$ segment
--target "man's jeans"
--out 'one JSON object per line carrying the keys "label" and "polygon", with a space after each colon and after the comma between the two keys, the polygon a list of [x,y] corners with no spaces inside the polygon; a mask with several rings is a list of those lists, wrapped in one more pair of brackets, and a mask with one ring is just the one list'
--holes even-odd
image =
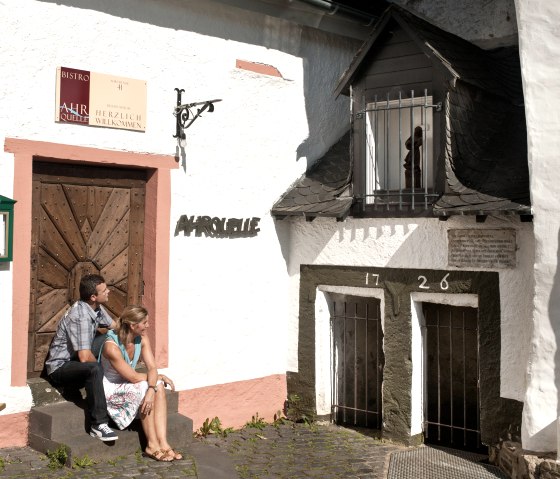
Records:
{"label": "man's jeans", "polygon": [[85,383],[85,387],[87,395],[87,403],[91,425],[96,426],[100,424],[108,422],[107,408],[103,384],[103,370],[101,364],[97,362],[90,362],[68,361],[51,373],[49,377],[55,386],[80,386]]}

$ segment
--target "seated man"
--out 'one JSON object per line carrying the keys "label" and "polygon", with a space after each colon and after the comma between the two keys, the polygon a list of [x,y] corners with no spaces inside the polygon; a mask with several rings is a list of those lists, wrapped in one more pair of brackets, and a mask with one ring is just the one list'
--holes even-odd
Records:
{"label": "seated man", "polygon": [[104,441],[112,441],[119,439],[117,435],[108,425],[108,416],[103,384],[103,369],[91,351],[93,339],[98,328],[113,328],[114,322],[102,305],[108,301],[109,290],[103,277],[99,275],[91,274],[82,277],[80,283],[80,299],[73,304],[59,323],[45,363],[48,376],[54,385],[65,386],[85,383],[88,409],[91,424],[90,435]]}

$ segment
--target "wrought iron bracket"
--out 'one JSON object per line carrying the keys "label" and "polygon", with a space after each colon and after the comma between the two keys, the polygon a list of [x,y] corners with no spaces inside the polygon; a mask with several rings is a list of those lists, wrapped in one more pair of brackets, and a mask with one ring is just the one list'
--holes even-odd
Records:
{"label": "wrought iron bracket", "polygon": [[214,103],[221,101],[221,99],[217,99],[186,104],[182,104],[182,93],[186,90],[175,88],[177,95],[177,101],[176,106],[173,111],[173,114],[176,118],[176,133],[172,136],[181,140],[187,139],[184,131],[192,125],[196,119],[200,117],[202,113],[206,111],[210,112],[214,112]]}

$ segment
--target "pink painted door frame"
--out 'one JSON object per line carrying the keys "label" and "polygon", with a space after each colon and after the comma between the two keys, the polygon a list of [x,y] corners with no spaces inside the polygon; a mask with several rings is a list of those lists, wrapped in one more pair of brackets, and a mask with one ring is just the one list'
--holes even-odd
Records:
{"label": "pink painted door frame", "polygon": [[79,163],[96,165],[144,168],[149,171],[146,189],[144,244],[150,246],[144,248],[143,273],[145,286],[143,304],[151,312],[152,324],[151,339],[158,367],[168,367],[169,260],[171,185],[170,170],[178,168],[178,164],[174,156],[124,152],[11,138],[6,138],[4,150],[14,154],[14,198],[17,202],[14,211],[14,242],[13,263],[12,345],[11,386],[26,386],[27,373],[28,323],[30,294],[32,201],[32,171],[34,158],[61,163]]}

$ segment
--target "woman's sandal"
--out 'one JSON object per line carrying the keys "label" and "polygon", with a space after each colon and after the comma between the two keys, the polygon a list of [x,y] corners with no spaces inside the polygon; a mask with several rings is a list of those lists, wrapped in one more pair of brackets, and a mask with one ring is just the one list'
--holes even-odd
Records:
{"label": "woman's sandal", "polygon": [[180,453],[176,452],[171,448],[169,448],[169,449],[161,451],[161,452],[167,456],[172,458],[172,460],[181,460],[184,458],[183,457]]}
{"label": "woman's sandal", "polygon": [[171,462],[175,459],[171,457],[168,454],[169,451],[165,451],[157,450],[152,453],[145,451],[141,454],[145,457],[161,462]]}

